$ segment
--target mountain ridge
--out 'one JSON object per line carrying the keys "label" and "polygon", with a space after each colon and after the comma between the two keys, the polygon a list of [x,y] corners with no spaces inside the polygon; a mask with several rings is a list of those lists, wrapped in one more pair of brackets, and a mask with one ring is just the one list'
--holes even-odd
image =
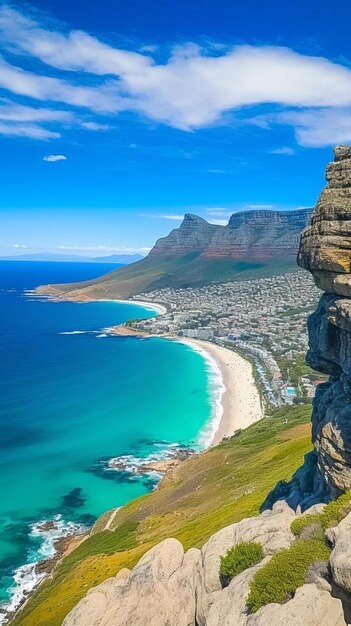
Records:
{"label": "mountain ridge", "polygon": [[65,285],[51,285],[38,288],[38,292],[69,299],[78,300],[116,298],[125,299],[141,293],[165,287],[181,288],[225,281],[273,274],[296,269],[296,258],[300,233],[308,223],[311,210],[307,208],[294,211],[246,211],[234,213],[226,226],[211,224],[201,217],[190,213],[185,214],[183,221],[179,227],[173,230],[166,236],[158,239],[148,255],[137,262],[90,281]]}

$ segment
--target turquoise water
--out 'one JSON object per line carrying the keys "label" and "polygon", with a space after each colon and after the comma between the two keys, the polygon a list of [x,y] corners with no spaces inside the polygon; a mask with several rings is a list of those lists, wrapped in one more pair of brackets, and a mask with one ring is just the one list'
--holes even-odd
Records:
{"label": "turquoise water", "polygon": [[[109,459],[126,455],[131,467],[141,458],[168,453],[174,444],[196,445],[200,431],[211,416],[211,394],[205,362],[202,356],[181,344],[157,338],[144,340],[106,335],[103,328],[137,317],[147,317],[155,313],[135,305],[107,302],[82,304],[72,303],[54,303],[25,295],[24,291],[42,283],[71,281],[95,277],[112,267],[88,264],[0,262],[0,365],[0,423],[1,427],[0,482],[0,601],[5,602],[22,588],[29,590],[35,579],[32,567],[17,570],[23,566],[53,553],[53,537],[73,531],[78,526],[90,525],[104,510],[121,505],[153,488],[158,477],[151,475],[140,476],[131,469],[116,472],[108,468]],[[37,522],[56,519],[56,528],[49,532]]]}

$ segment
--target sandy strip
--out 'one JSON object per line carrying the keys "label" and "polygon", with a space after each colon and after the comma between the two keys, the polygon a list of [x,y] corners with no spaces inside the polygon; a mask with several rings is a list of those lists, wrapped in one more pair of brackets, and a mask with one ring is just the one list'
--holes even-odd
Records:
{"label": "sandy strip", "polygon": [[156,312],[160,315],[166,314],[167,312],[167,308],[162,305],[154,303],[150,301],[146,301],[132,300],[131,299],[127,300],[118,299],[114,299],[113,302],[116,302],[126,304],[134,304],[142,307]]}
{"label": "sandy strip", "polygon": [[236,430],[246,428],[256,421],[263,417],[260,397],[253,377],[251,364],[236,352],[207,341],[177,337],[177,339],[195,349],[199,348],[208,353],[214,358],[219,367],[221,372],[225,390],[222,396],[222,413],[219,425],[210,444],[215,445],[220,442],[222,438],[232,436]]}

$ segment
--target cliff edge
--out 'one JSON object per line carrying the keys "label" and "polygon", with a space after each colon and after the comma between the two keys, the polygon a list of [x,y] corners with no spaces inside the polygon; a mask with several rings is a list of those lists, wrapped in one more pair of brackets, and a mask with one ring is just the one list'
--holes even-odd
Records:
{"label": "cliff edge", "polygon": [[322,479],[328,493],[333,497],[350,488],[351,484],[351,277],[351,147],[342,145],[335,148],[335,160],[327,166],[326,175],[327,184],[320,195],[311,218],[311,224],[302,232],[298,260],[298,264],[310,271],[317,286],[325,292],[321,297],[317,308],[308,321],[309,347],[307,355],[307,364],[313,368],[330,376],[329,381],[318,386],[313,405],[312,424],[312,437],[317,456],[319,475],[318,480]]}

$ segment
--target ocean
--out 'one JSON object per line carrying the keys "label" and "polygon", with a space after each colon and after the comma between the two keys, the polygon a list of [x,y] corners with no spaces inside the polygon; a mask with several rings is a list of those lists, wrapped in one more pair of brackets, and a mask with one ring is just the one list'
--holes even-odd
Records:
{"label": "ocean", "polygon": [[[0,266],[0,494],[0,610],[12,610],[38,582],[40,575],[36,574],[34,562],[53,555],[55,539],[87,529],[107,509],[119,506],[155,488],[160,477],[152,472],[141,475],[137,469],[145,459],[165,458],[179,446],[201,448],[206,444],[218,397],[216,393],[219,374],[213,362],[206,360],[203,355],[180,343],[159,338],[139,339],[107,335],[104,329],[132,318],[148,317],[156,313],[138,305],[110,302],[83,303],[55,302],[32,296],[30,291],[39,284],[71,282],[93,278],[112,269],[111,265],[77,263],[13,262],[1,261]],[[111,469],[111,459],[117,459],[118,469]]]}

